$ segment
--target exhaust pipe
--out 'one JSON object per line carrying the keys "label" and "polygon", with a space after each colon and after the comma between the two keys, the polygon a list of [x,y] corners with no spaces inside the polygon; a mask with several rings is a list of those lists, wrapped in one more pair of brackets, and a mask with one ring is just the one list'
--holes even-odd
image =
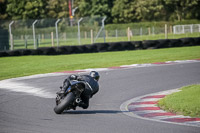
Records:
{"label": "exhaust pipe", "polygon": [[80,103],[81,101],[80,97],[79,99],[78,97],[76,100],[76,103]]}

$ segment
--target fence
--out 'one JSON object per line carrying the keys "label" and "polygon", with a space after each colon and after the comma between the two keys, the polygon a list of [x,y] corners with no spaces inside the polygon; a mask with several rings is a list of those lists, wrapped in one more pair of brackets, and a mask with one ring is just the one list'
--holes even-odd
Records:
{"label": "fence", "polygon": [[180,34],[191,33],[200,32],[200,24],[193,24],[189,25],[177,25],[173,26],[174,34]]}
{"label": "fence", "polygon": [[[199,25],[185,26],[174,26],[174,27],[166,25],[162,27],[127,27],[127,29],[121,29],[121,28],[113,30],[109,30],[105,29],[104,24],[105,17],[85,17],[83,18],[75,18],[72,20],[68,18],[58,19],[52,19],[30,20],[3,21],[0,21],[0,27],[9,31],[9,38],[10,50],[17,49],[35,49],[38,47],[56,47],[66,45],[75,45],[90,44],[102,42],[110,42],[127,41],[150,40],[170,38],[172,39],[176,38],[185,37],[200,37],[200,30],[197,30]],[[184,32],[180,31],[178,27],[184,27]],[[190,27],[189,31],[186,27]],[[177,33],[181,33],[180,35]]]}

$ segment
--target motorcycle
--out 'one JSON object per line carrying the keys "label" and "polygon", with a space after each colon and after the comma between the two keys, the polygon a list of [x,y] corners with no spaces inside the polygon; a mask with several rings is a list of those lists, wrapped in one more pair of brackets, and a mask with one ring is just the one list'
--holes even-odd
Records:
{"label": "motorcycle", "polygon": [[[73,81],[70,81],[69,87],[67,89],[64,93],[61,93],[57,92],[56,102],[56,106],[54,107],[54,111],[56,114],[60,114],[65,110],[69,110],[71,109],[76,110],[76,108],[81,101],[82,101],[80,95],[81,97],[82,92],[84,91],[85,85],[83,81],[71,80]],[[63,88],[61,87],[60,87],[61,89]]]}

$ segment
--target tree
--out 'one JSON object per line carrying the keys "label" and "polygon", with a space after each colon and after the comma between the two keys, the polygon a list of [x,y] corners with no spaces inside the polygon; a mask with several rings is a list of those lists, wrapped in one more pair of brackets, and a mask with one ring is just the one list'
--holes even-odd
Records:
{"label": "tree", "polygon": [[135,0],[134,4],[136,8],[135,15],[136,15],[138,20],[145,21],[154,21],[163,20],[165,15],[164,7],[163,6],[159,0]]}
{"label": "tree", "polygon": [[7,6],[7,1],[5,0],[0,0],[0,21],[2,19],[6,19],[7,17],[6,8],[7,8],[6,4]]}
{"label": "tree", "polygon": [[116,0],[114,6],[112,10],[112,14],[114,18],[114,22],[117,23],[122,23],[144,21],[153,21],[160,20],[164,19],[165,13],[164,8],[160,1],[158,0]]}
{"label": "tree", "polygon": [[176,20],[180,21],[184,19],[194,19],[196,18],[200,19],[200,11],[199,9],[200,5],[200,1],[198,0],[172,0],[174,1],[170,0],[161,0],[164,2],[162,2],[167,12],[171,14],[169,19],[172,20]]}
{"label": "tree", "polygon": [[36,0],[32,1],[28,0],[8,0],[7,8],[6,10],[8,14],[8,16],[12,19],[24,19],[22,20],[29,19],[33,19],[44,18],[45,16],[45,14],[46,0]]}
{"label": "tree", "polygon": [[69,17],[68,6],[67,0],[48,0],[47,11],[48,12],[47,15],[48,17],[53,18],[58,18]]}
{"label": "tree", "polygon": [[102,16],[107,16],[106,22],[109,23],[113,22],[112,21],[111,11],[113,6],[113,0],[81,0],[77,2],[77,5],[79,8],[78,16],[97,16],[95,15]]}

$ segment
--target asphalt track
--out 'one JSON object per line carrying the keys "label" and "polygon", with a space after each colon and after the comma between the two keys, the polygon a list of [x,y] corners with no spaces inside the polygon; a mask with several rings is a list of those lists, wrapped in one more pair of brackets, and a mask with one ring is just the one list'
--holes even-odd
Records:
{"label": "asphalt track", "polygon": [[[186,85],[200,83],[200,62],[196,62],[192,63],[187,63],[147,67],[123,69],[108,71],[100,71],[101,78],[100,81],[100,91],[90,100],[90,107],[86,110],[79,108],[75,111],[70,111],[60,115],[56,115],[53,110],[55,103],[54,98],[52,98],[62,83],[67,74],[55,76],[44,77],[22,78],[15,81],[19,84],[25,84],[30,87],[35,88],[43,88],[43,93],[39,96],[35,96],[30,93],[14,92],[6,89],[0,86],[0,133],[62,133],[60,132],[72,133],[131,133],[200,133],[200,128],[198,127],[186,126],[145,120],[128,116],[121,112],[120,105],[124,102],[135,97],[157,92],[178,88]],[[41,97],[45,92],[47,96]]]}

